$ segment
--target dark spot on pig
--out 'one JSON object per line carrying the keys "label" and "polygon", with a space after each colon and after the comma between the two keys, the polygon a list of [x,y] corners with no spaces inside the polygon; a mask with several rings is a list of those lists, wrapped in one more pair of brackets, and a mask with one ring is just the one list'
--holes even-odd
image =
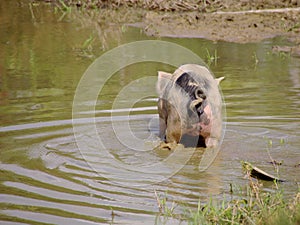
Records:
{"label": "dark spot on pig", "polygon": [[203,101],[201,104],[197,104],[195,107],[195,108],[197,112],[199,118],[204,112],[204,109],[207,105],[207,101]]}
{"label": "dark spot on pig", "polygon": [[190,100],[194,100],[198,98],[206,99],[206,95],[204,94],[203,90],[200,89],[199,84],[191,75],[187,73],[183,73],[176,81],[176,85],[177,85],[184,90],[184,92],[188,94],[190,98]]}
{"label": "dark spot on pig", "polygon": [[195,90],[195,93],[196,97],[200,97],[204,99],[207,97],[205,96],[203,91],[199,88]]}
{"label": "dark spot on pig", "polygon": [[190,82],[196,83],[196,82],[191,75],[187,73],[183,73],[176,81],[175,83],[180,87],[187,93],[190,93],[191,89],[194,85],[189,85]]}
{"label": "dark spot on pig", "polygon": [[[176,81],[175,83],[189,96],[190,100],[187,104],[186,106],[188,109],[188,114],[190,117],[196,112],[199,118],[204,111],[204,109],[207,104],[206,100],[206,96],[199,86],[199,83],[188,73],[183,73]],[[192,101],[196,100],[197,99],[201,99],[204,101],[198,101],[200,102],[196,104],[194,109],[190,109],[189,105],[190,105]],[[208,86],[208,84],[205,85]]]}

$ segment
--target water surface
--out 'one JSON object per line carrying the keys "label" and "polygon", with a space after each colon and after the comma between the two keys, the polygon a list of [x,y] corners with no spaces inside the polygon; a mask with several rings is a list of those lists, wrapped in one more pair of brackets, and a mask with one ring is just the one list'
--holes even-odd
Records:
{"label": "water surface", "polygon": [[[131,105],[131,99],[124,100],[124,107],[111,109],[120,91],[133,82],[146,76],[155,76],[158,70],[173,71],[171,66],[152,62],[135,64],[127,67],[112,76],[100,92],[95,109],[97,131],[108,153],[101,157],[90,152],[84,157],[79,150],[74,136],[72,122],[78,125],[84,134],[89,134],[89,116],[95,112],[83,111],[80,119],[72,121],[72,105],[76,88],[84,72],[96,58],[116,46],[133,41],[153,39],[144,35],[139,29],[125,26],[106,26],[98,27],[80,17],[64,16],[51,5],[31,5],[26,1],[1,1],[0,6],[0,141],[1,181],[0,185],[1,225],[13,220],[15,224],[97,224],[101,223],[146,224],[162,223],[164,218],[160,216],[154,189],[162,197],[167,196],[168,204],[179,203],[176,212],[181,213],[185,207],[195,208],[200,200],[231,198],[230,184],[244,186],[247,182],[242,171],[240,160],[248,161],[276,175],[277,173],[269,162],[273,160],[282,161],[278,175],[289,181],[280,185],[289,196],[295,194],[299,186],[300,140],[300,58],[290,56],[286,54],[272,54],[272,46],[280,44],[291,45],[288,41],[280,38],[270,39],[260,43],[238,44],[222,42],[213,42],[201,39],[192,39],[160,38],[163,40],[179,44],[195,52],[205,61],[216,52],[218,59],[209,64],[216,77],[226,76],[221,86],[225,101],[227,114],[226,131],[220,153],[211,167],[205,173],[197,171],[202,150],[197,150],[184,167],[170,177],[166,175],[168,167],[158,166],[142,174],[126,168],[121,172],[119,165],[111,162],[118,161],[131,166],[150,166],[167,158],[171,153],[153,150],[153,144],[157,140],[158,126],[156,104],[157,96],[149,96]],[[135,96],[148,90],[155,92],[155,81],[134,86],[129,95]],[[128,125],[138,140],[145,140],[145,143],[134,142],[128,132]],[[84,140],[88,146],[94,146],[92,135],[90,141]],[[272,188],[272,183],[264,182],[265,189]],[[99,166],[100,171],[91,167],[91,163]],[[169,220],[170,225],[181,221]],[[155,178],[161,181],[154,183]]]}

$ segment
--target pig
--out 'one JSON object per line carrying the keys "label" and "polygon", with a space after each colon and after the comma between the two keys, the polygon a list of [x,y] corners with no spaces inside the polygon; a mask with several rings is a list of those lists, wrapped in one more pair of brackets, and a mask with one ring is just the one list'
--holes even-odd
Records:
{"label": "pig", "polygon": [[193,147],[204,147],[209,148],[216,147],[219,143],[222,132],[222,100],[218,85],[224,77],[214,79],[208,69],[203,66],[195,64],[186,64],[181,66],[172,74],[160,71],[158,73],[157,90],[159,97],[158,103],[159,125],[159,136],[163,141],[160,147],[163,148],[174,149],[180,143],[186,146]]}

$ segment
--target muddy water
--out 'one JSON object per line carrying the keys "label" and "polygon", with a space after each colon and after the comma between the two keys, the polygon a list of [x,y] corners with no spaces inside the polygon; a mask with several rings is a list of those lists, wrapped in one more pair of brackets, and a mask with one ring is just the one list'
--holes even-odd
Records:
{"label": "muddy water", "polygon": [[[180,213],[187,207],[196,207],[199,200],[231,198],[230,184],[244,186],[247,182],[243,176],[240,161],[248,161],[289,181],[280,185],[289,196],[297,191],[300,178],[300,59],[286,54],[272,54],[272,46],[279,44],[289,45],[288,41],[278,38],[251,44],[215,43],[200,39],[177,39],[169,38],[163,40],[179,44],[193,51],[206,61],[216,51],[217,61],[210,62],[210,66],[216,77],[226,76],[221,86],[226,104],[227,115],[226,132],[220,153],[210,169],[200,173],[198,167],[203,150],[198,149],[187,162],[162,163],[171,153],[152,150],[157,140],[158,125],[156,107],[156,95],[148,95],[132,104],[132,100],[147,92],[155,92],[155,81],[141,79],[156,74],[157,69],[172,71],[172,67],[158,63],[141,63],[129,66],[110,77],[100,92],[93,112],[82,111],[79,118],[72,121],[72,106],[76,88],[84,72],[94,60],[108,50],[125,43],[150,39],[135,28],[125,27],[105,27],[95,31],[95,27],[86,25],[86,21],[66,16],[47,5],[30,5],[25,1],[2,1],[0,5],[0,107],[1,181],[0,186],[1,224],[11,224],[4,221],[12,221],[16,224],[105,224],[112,223],[135,224],[162,224],[165,218],[160,215],[154,191],[162,198],[167,195],[169,207],[174,202],[179,204],[175,212]],[[89,116],[94,113],[96,122],[97,138],[91,133]],[[96,152],[87,152],[77,146],[82,140],[88,149],[94,148]],[[277,172],[270,163],[272,159],[282,163]],[[73,124],[85,135],[74,137]],[[92,141],[100,137],[103,147]],[[265,189],[272,188],[272,183],[264,182]],[[167,223],[178,224],[173,218]],[[117,98],[120,105],[114,105]],[[122,92],[127,89],[125,97]]]}

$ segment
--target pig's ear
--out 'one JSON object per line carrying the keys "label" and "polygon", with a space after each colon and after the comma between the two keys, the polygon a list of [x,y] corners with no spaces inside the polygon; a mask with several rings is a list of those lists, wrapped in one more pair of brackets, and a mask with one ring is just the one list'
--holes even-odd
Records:
{"label": "pig's ear", "polygon": [[160,71],[158,71],[158,76],[157,87],[157,91],[159,95],[163,95],[162,94],[164,91],[169,81],[170,83],[172,75],[172,74],[166,72]]}
{"label": "pig's ear", "polygon": [[215,79],[217,83],[218,86],[222,80],[226,78],[224,77],[220,77]]}

